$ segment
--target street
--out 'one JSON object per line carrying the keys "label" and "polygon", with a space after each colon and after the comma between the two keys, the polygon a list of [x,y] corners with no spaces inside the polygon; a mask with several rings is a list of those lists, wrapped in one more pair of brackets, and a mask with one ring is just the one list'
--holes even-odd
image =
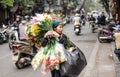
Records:
{"label": "street", "polygon": [[[73,24],[68,24],[65,26],[64,27],[64,32],[74,44],[80,48],[85,55],[85,56],[87,60],[87,65],[85,69],[83,70],[79,76],[80,77],[108,77],[106,76],[112,77],[116,77],[115,68],[113,60],[113,58],[109,56],[111,55],[109,54],[113,54],[112,49],[112,43],[99,43],[97,39],[97,31],[96,33],[92,33],[92,32],[89,26],[88,27],[88,23],[87,22],[85,27],[84,25],[82,28],[81,34],[78,36],[76,36],[73,30]],[[8,45],[7,43],[0,45],[0,77],[50,77],[50,73],[49,73],[45,75],[42,74],[40,70],[41,69],[38,69],[34,71],[32,67],[30,66],[23,69],[17,69],[14,64],[11,57],[12,57],[12,52],[9,50]]]}

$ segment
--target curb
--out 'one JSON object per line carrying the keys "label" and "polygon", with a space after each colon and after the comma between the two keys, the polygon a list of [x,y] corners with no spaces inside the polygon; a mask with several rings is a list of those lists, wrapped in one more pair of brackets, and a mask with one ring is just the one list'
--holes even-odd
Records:
{"label": "curb", "polygon": [[112,41],[112,47],[113,55],[113,59],[115,67],[116,77],[120,77],[120,62],[117,57],[115,53],[114,54],[115,45]]}
{"label": "curb", "polygon": [[91,77],[92,74],[91,74],[93,70],[95,65],[96,57],[100,44],[98,41],[99,40],[97,40],[94,46],[94,48],[92,52],[88,62],[86,63],[88,63],[85,69],[85,72],[83,77]]}

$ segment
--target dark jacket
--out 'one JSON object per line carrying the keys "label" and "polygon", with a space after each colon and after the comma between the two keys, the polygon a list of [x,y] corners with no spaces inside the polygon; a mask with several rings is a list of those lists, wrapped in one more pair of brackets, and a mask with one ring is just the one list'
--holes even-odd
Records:
{"label": "dark jacket", "polygon": [[101,23],[101,19],[99,15],[97,18],[97,23],[100,24]]}
{"label": "dark jacket", "polygon": [[13,22],[13,27],[19,27],[19,24],[22,22],[18,21],[14,21],[16,22]]}
{"label": "dark jacket", "polygon": [[89,21],[95,21],[97,20],[93,17],[91,17],[90,16]]}
{"label": "dark jacket", "polygon": [[[58,42],[62,44],[63,44],[63,45],[67,50],[67,48],[75,46],[68,38],[64,33],[61,37],[58,37],[59,41]],[[52,36],[47,36],[49,37],[43,38],[42,43],[43,48],[45,45],[46,47],[46,45]]]}
{"label": "dark jacket", "polygon": [[104,16],[102,16],[100,17],[101,25],[105,25],[106,21],[105,19],[107,18]]}

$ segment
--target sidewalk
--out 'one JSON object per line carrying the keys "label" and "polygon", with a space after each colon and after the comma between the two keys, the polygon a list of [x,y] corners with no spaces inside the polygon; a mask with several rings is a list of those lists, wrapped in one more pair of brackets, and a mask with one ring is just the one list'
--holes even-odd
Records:
{"label": "sidewalk", "polygon": [[[119,63],[119,67],[117,66],[116,65],[114,61],[113,57],[109,56],[112,54],[115,54],[111,51],[113,51],[113,44],[111,43],[100,43],[97,41],[94,48],[92,52],[92,54],[88,62],[88,64],[84,70],[82,71],[82,75],[78,76],[81,77],[81,76],[84,77],[116,77],[116,71],[117,73],[117,77],[120,77],[120,73],[119,75],[120,70],[120,65]],[[116,70],[115,67],[118,68],[119,68],[119,69]],[[115,61],[117,60],[116,58]]]}
{"label": "sidewalk", "polygon": [[115,47],[113,42],[112,44],[112,48],[113,54],[113,58],[115,65],[116,77],[120,77],[120,62],[117,57],[114,53],[114,49]]}
{"label": "sidewalk", "polygon": [[96,77],[116,77],[116,74],[114,61],[112,56],[109,55],[113,54],[112,47],[112,43],[100,43],[100,48],[99,46],[98,53],[96,59],[96,68],[98,76]]}

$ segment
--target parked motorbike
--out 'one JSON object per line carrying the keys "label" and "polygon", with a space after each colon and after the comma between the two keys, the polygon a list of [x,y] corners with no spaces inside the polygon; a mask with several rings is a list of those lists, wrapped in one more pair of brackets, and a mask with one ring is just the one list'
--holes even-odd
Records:
{"label": "parked motorbike", "polygon": [[63,18],[63,25],[69,24],[70,22],[70,18],[71,17],[67,16]]}
{"label": "parked motorbike", "polygon": [[32,52],[32,47],[26,42],[19,41],[15,41],[13,45],[12,46],[13,56],[12,54],[12,59],[15,63],[16,67],[19,69],[21,69],[28,65],[30,65],[33,57],[34,56]]}
{"label": "parked motorbike", "polygon": [[111,42],[114,40],[114,35],[113,37],[114,31],[118,30],[116,29],[118,28],[112,27],[111,31],[109,28],[99,28],[98,31],[99,29],[98,35],[98,39],[100,43]]}
{"label": "parked motorbike", "polygon": [[79,35],[81,32],[81,26],[79,25],[75,25],[74,27],[74,31],[76,35]]}
{"label": "parked motorbike", "polygon": [[8,31],[8,27],[6,26],[4,26],[0,31],[0,44],[4,43],[2,42],[7,42],[9,37]]}

